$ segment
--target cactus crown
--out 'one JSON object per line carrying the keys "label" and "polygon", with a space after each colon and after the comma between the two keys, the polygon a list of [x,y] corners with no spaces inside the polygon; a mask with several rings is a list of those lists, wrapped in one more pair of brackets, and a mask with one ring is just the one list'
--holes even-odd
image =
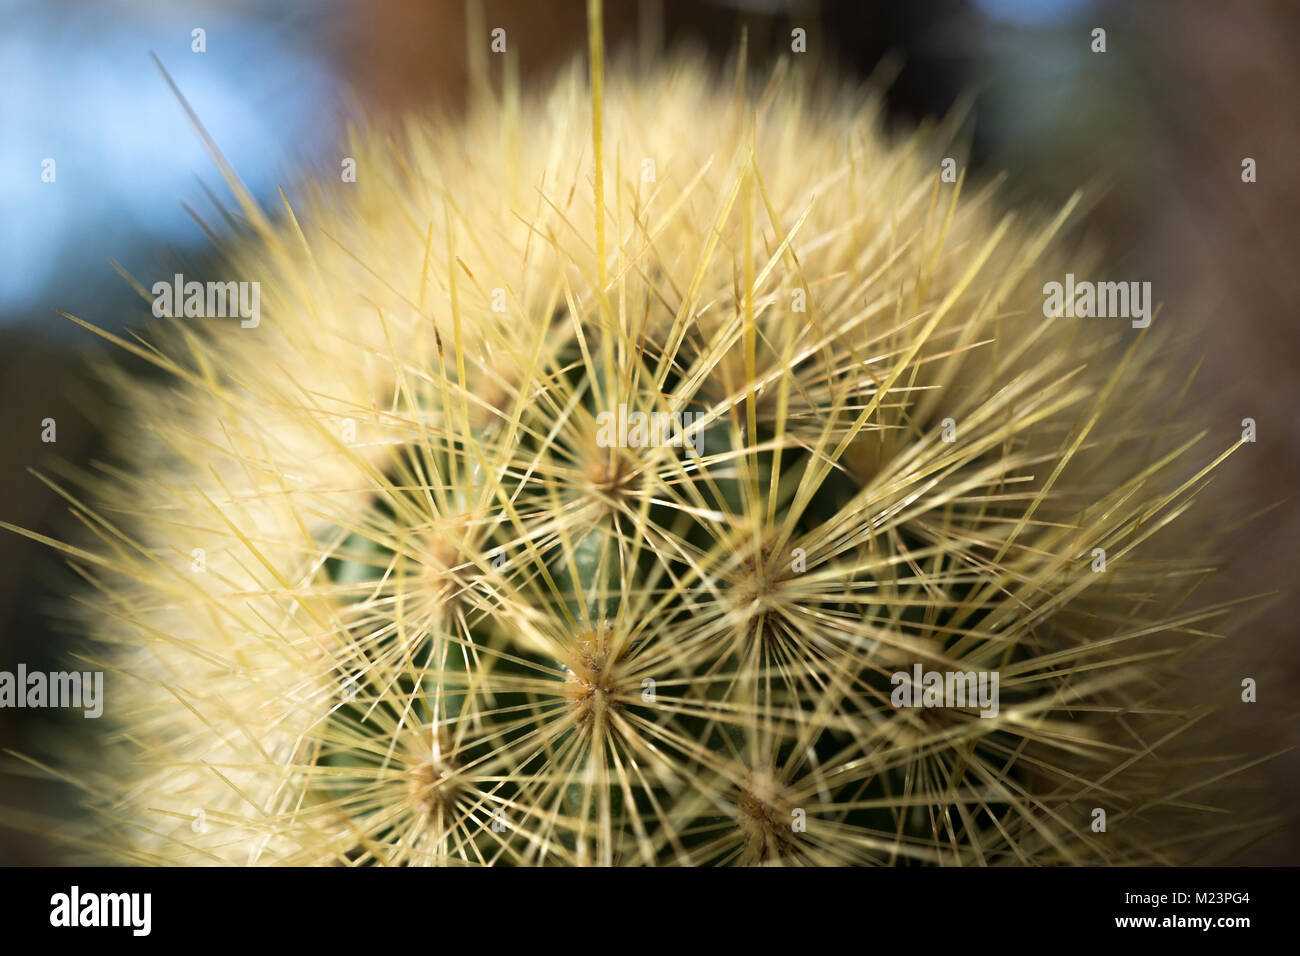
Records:
{"label": "cactus crown", "polygon": [[[792,72],[746,94],[728,90],[687,58],[645,76],[603,75],[590,85],[574,70],[541,96],[485,98],[456,124],[412,123],[399,144],[362,128],[351,138],[357,182],[316,181],[274,222],[245,201],[248,234],[227,250],[232,274],[261,283],[261,326],[169,320],[143,354],[170,374],[167,386],[118,381],[133,418],[120,449],[135,467],[95,477],[88,502],[69,496],[99,540],[76,556],[100,594],[87,615],[126,696],[114,709],[124,747],[89,784],[116,858],[150,862],[872,864],[1164,861],[1171,846],[1113,823],[1156,810],[1176,788],[1157,756],[1185,721],[1162,701],[1161,662],[1188,654],[1217,610],[1184,607],[1199,570],[1189,551],[1161,545],[1206,479],[1174,412],[1161,424],[1141,412],[1166,385],[1149,340],[1120,320],[1043,318],[1041,283],[1066,271],[1057,233],[1074,203],[1050,219],[999,214],[994,192],[940,181],[946,126],[890,140],[873,92],[821,89]],[[897,673],[995,675],[997,705],[899,706]],[[1110,811],[1111,833],[1089,831],[1092,808]],[[1163,806],[1170,833],[1192,810]]]}

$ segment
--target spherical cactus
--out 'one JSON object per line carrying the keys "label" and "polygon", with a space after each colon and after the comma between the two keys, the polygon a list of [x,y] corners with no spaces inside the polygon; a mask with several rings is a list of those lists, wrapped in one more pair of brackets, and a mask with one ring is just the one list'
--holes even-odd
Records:
{"label": "spherical cactus", "polygon": [[106,716],[116,742],[96,767],[81,768],[101,855],[134,862],[321,864],[910,864],[1165,863],[1194,852],[1202,812],[1164,753],[1188,723],[1165,695],[1219,609],[1190,604],[1208,534],[1189,505],[1229,443],[1205,452],[1180,424],[1178,372],[1155,345],[1162,324],[1047,314],[1043,284],[1095,273],[1096,259],[1057,238],[1068,215],[1002,214],[996,193],[944,177],[942,127],[899,139],[884,134],[876,94],[816,84],[788,70],[747,92],[683,58],[646,75],[600,74],[592,85],[578,69],[515,104],[481,96],[462,121],[414,120],[397,142],[363,126],[345,148],[356,177],[322,176],[272,216],[243,201],[247,230],[228,250],[224,278],[258,284],[257,320],[188,319],[177,302],[144,345],[118,340],[166,373],[164,385],[120,375],[119,460],[69,499],[95,536],[71,553],[91,583],[85,617],[112,677]]}

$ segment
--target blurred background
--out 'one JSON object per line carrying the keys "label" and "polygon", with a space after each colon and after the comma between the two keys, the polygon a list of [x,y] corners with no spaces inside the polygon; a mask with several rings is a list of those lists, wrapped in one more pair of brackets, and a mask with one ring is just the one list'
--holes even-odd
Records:
{"label": "blurred background", "polygon": [[[1210,448],[1231,445],[1245,416],[1258,422],[1258,440],[1229,459],[1200,505],[1226,515],[1271,510],[1235,535],[1213,598],[1272,592],[1276,597],[1191,678],[1194,686],[1252,675],[1259,683],[1259,703],[1226,713],[1224,726],[1268,750],[1296,744],[1300,650],[1294,618],[1300,512],[1293,498],[1300,476],[1300,167],[1300,56],[1300,5],[1293,0],[1119,0],[605,0],[609,59],[643,61],[677,47],[693,46],[722,64],[746,31],[750,60],[758,70],[789,51],[792,28],[807,30],[807,55],[828,72],[889,78],[890,119],[902,126],[944,113],[970,97],[971,175],[987,178],[1006,170],[1008,199],[1049,206],[1085,186],[1091,201],[1084,228],[1113,252],[1115,277],[1150,279],[1164,321],[1177,322],[1204,362],[1189,399],[1202,410]],[[75,533],[64,506],[28,469],[48,471],[57,458],[84,466],[98,455],[109,406],[89,367],[106,344],[58,313],[67,312],[114,333],[132,328],[149,310],[109,261],[146,283],[177,271],[202,274],[228,193],[150,55],[157,55],[253,194],[267,206],[305,169],[338,166],[334,143],[351,108],[391,117],[432,103],[456,111],[467,99],[467,32],[503,27],[525,83],[540,81],[585,48],[585,0],[483,0],[481,21],[457,0],[0,0],[0,519],[59,538]],[[77,636],[58,623],[73,576],[50,550],[0,530],[0,669],[60,670]],[[80,712],[0,710],[0,747],[39,755],[74,733]],[[1300,802],[1300,754],[1288,752],[1255,773],[1255,800],[1293,819]],[[0,806],[56,809],[70,793],[31,774],[0,774]],[[1287,824],[1249,849],[1239,863],[1300,865],[1300,828]],[[0,864],[58,862],[38,838],[0,828]],[[1095,27],[1106,29],[1106,53],[1090,51]],[[1242,161],[1255,159],[1258,182],[1242,183]],[[45,418],[57,421],[57,443],[41,441]]]}

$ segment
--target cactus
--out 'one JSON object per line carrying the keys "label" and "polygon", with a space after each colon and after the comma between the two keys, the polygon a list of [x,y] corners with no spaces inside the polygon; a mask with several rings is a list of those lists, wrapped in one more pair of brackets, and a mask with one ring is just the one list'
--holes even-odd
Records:
{"label": "cactus", "polygon": [[[123,405],[117,460],[65,493],[89,540],[62,546],[87,579],[83,617],[110,677],[105,754],[71,774],[84,788],[94,831],[68,838],[101,859],[162,864],[938,864],[1169,863],[1246,829],[1214,822],[1183,793],[1226,772],[1169,756],[1198,721],[1171,700],[1172,678],[1230,610],[1191,602],[1212,539],[1193,502],[1230,443],[1203,451],[1176,402],[1183,383],[1159,323],[1140,331],[1122,320],[1044,316],[1042,284],[1101,261],[1060,238],[1078,197],[1054,215],[1002,212],[997,192],[940,176],[948,126],[887,137],[876,92],[821,85],[785,68],[756,88],[717,82],[701,62],[681,57],[647,75],[605,71],[596,29],[589,81],[576,67],[539,94],[479,97],[463,121],[413,121],[397,141],[363,125],[349,135],[356,182],[323,172],[272,217],[235,186],[247,228],[224,248],[228,277],[260,283],[261,322],[164,318],[146,344],[100,333],[163,371],[162,385],[108,370]],[[919,707],[930,673],[992,676],[997,699]]]}

